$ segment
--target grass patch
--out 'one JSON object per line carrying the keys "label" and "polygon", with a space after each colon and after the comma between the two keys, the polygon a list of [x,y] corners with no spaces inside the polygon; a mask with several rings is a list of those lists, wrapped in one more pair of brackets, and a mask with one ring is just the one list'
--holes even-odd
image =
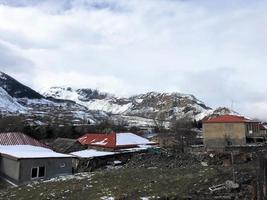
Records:
{"label": "grass patch", "polygon": [[142,197],[163,197],[172,196],[181,197],[186,196],[196,189],[201,184],[207,182],[217,176],[218,171],[210,167],[205,168],[201,167],[185,168],[181,169],[175,168],[174,169],[160,168],[147,169],[143,168],[135,169],[123,169],[108,171],[102,171],[96,172],[90,177],[85,177],[81,179],[72,179],[64,181],[46,182],[9,189],[2,194],[0,194],[0,197],[4,199],[25,199],[29,200],[40,199],[78,199],[85,200],[92,199],[96,200],[105,197],[113,197],[116,199],[139,199]]}

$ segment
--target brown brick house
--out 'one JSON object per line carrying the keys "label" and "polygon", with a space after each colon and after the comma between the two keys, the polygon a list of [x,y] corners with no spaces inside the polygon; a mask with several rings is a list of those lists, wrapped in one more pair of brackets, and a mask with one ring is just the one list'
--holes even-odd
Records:
{"label": "brown brick house", "polygon": [[203,121],[203,127],[204,143],[205,147],[210,148],[222,148],[228,146],[246,145],[247,143],[254,142],[259,139],[263,138],[260,132],[260,122],[251,120],[242,116],[232,115],[223,115]]}

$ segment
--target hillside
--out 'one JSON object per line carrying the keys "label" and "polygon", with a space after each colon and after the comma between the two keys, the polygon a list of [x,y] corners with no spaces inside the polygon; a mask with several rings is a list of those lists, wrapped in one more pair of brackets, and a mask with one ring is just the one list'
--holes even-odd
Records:
{"label": "hillside", "polygon": [[90,110],[101,110],[114,115],[132,116],[153,119],[165,120],[178,119],[186,117],[199,120],[207,115],[212,112],[212,109],[207,106],[201,101],[192,95],[179,93],[165,93],[149,92],[149,93],[132,96],[127,98],[117,97],[115,95],[104,93],[99,92],[95,90],[87,89],[75,89],[68,87],[54,87],[43,93],[44,96],[48,97],[52,97],[60,99],[66,99],[74,101],[79,104],[86,106]]}
{"label": "hillside", "polygon": [[3,114],[3,112],[12,113],[24,113],[26,110],[26,108],[20,104],[13,98],[1,87],[0,88],[0,110]]}

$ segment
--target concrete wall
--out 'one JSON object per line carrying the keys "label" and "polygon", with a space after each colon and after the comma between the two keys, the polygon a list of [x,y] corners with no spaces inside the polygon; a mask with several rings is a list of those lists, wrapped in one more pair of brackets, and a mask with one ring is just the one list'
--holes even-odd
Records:
{"label": "concrete wall", "polygon": [[[0,175],[7,179],[16,184],[20,184],[28,182],[33,180],[31,177],[31,171],[33,167],[37,167],[44,166],[45,168],[45,176],[42,178],[45,179],[55,177],[59,175],[70,174],[72,173],[72,158],[45,158],[25,159],[21,159],[17,160],[11,157],[0,157]],[[63,162],[65,166],[64,168],[63,166]]]}
{"label": "concrete wall", "polygon": [[11,158],[3,157],[0,156],[0,175],[17,184],[18,179],[19,181],[19,176],[20,162],[19,162],[16,160]]}
{"label": "concrete wall", "polygon": [[[59,175],[70,174],[72,173],[72,158],[44,158],[42,159],[21,159],[20,162],[20,183],[22,183],[27,182],[32,180],[31,175],[31,171],[33,167],[45,166],[45,177],[42,178],[45,179],[55,177]],[[65,167],[62,167],[63,163],[65,163]]]}
{"label": "concrete wall", "polygon": [[246,144],[246,128],[245,123],[204,123],[203,126],[204,143],[205,147],[210,148],[221,148],[226,146],[230,143],[232,145],[242,145]]}

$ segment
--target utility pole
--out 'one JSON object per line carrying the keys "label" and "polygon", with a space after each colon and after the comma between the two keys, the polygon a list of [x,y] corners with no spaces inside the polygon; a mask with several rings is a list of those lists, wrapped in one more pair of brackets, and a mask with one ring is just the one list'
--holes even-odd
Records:
{"label": "utility pole", "polygon": [[231,153],[231,157],[232,167],[232,171],[233,181],[235,184],[236,179],[235,175],[234,162],[234,155],[232,150]]}

